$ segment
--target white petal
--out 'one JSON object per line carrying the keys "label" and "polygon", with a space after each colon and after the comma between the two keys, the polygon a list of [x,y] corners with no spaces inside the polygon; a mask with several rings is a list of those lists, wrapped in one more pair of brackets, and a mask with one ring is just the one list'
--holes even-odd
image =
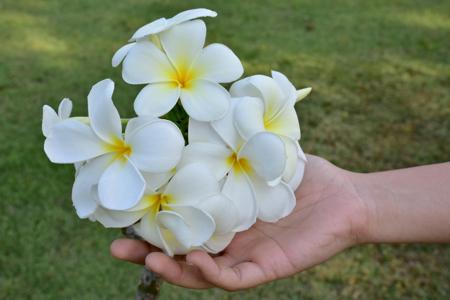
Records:
{"label": "white petal", "polygon": [[132,134],[125,136],[126,143],[130,145],[132,150],[130,158],[140,170],[150,172],[165,172],[170,170],[175,167],[180,160],[184,146],[184,139],[178,127],[172,122],[165,120],[157,120],[139,128],[133,131]]}
{"label": "white petal", "polygon": [[272,119],[277,113],[283,109],[285,105],[289,104],[289,99],[284,96],[283,92],[278,85],[276,81],[272,78],[267,76],[261,75],[254,75],[234,83],[230,89],[230,93],[231,93],[233,97],[242,97],[247,96],[260,98],[264,101],[265,107],[265,118],[268,120]]}
{"label": "white petal", "polygon": [[57,124],[60,120],[60,119],[54,109],[47,105],[43,106],[42,127],[42,131],[44,136],[47,137],[51,134],[52,129],[56,123]]}
{"label": "white petal", "polygon": [[191,70],[200,78],[216,82],[225,83],[233,81],[242,76],[244,69],[239,59],[227,46],[220,44],[211,44],[204,48],[193,65]]}
{"label": "white petal", "polygon": [[296,102],[302,101],[300,100],[304,99],[307,95],[308,96],[312,90],[312,88],[310,87],[306,88],[298,90],[297,89]]}
{"label": "white petal", "polygon": [[237,208],[233,202],[229,198],[222,194],[218,194],[207,198],[201,201],[198,205],[199,208],[207,213],[212,216],[216,225],[215,234],[225,234],[233,231],[238,224],[239,220],[239,212]]}
{"label": "white petal", "polygon": [[74,164],[75,172],[75,176],[77,176],[80,168],[81,167],[87,162],[84,161],[82,162],[75,162]]}
{"label": "white petal", "polygon": [[286,137],[281,137],[284,143],[286,152],[287,158],[285,169],[283,173],[283,178],[282,178],[285,182],[289,182],[291,180],[295,173],[297,168],[297,162],[299,158],[298,155],[298,151],[299,145],[298,147],[298,142]]}
{"label": "white petal", "polygon": [[58,114],[59,118],[64,119],[66,119],[70,117],[72,110],[73,105],[71,100],[67,98],[64,98],[60,103],[58,109]]}
{"label": "white petal", "polygon": [[184,11],[169,19],[161,18],[143,26],[136,31],[131,39],[134,40],[141,39],[149,35],[157,34],[174,26],[187,21],[198,18],[203,17],[213,17],[217,16],[217,12],[202,8],[197,9],[193,9]]}
{"label": "white petal", "polygon": [[101,177],[98,186],[98,192],[101,205],[108,209],[119,210],[123,210],[130,209],[138,203],[142,197],[145,189],[145,181],[143,177],[130,160],[125,158],[123,159],[116,159],[110,164]]}
{"label": "white petal", "polygon": [[189,21],[175,26],[163,32],[159,35],[162,45],[167,55],[175,68],[179,71],[185,71],[189,70],[191,65],[199,54],[204,45],[206,34],[206,26],[204,22],[200,20],[196,20],[192,21]]}
{"label": "white petal", "polygon": [[172,83],[156,83],[150,84],[145,87],[140,91],[135,100],[134,105],[134,109],[137,115],[141,116],[143,115],[159,117],[167,113],[174,107],[178,100],[180,95],[180,88]]}
{"label": "white petal", "polygon": [[299,158],[303,159],[306,163],[307,159],[307,158],[304,152],[298,143],[297,142],[298,148],[298,154]]}
{"label": "white petal", "polygon": [[137,204],[131,208],[130,208],[125,211],[131,212],[135,211],[133,212],[144,210],[150,211],[151,210],[155,211],[156,206],[154,206],[154,200],[152,199],[151,200],[148,198],[153,198],[155,196],[159,196],[160,194],[156,192],[152,191],[146,191],[143,196]]}
{"label": "white petal", "polygon": [[197,9],[192,9],[184,11],[171,18],[168,20],[171,25],[174,25],[182,23],[191,20],[203,17],[216,17],[217,13],[214,11],[207,9],[203,8],[199,8]]}
{"label": "white petal", "polygon": [[88,110],[91,127],[98,136],[106,142],[113,143],[122,137],[122,131],[121,120],[118,112],[112,101],[112,96],[114,89],[114,82],[108,78],[99,82],[93,86],[88,96]]}
{"label": "white petal", "polygon": [[288,137],[294,140],[299,140],[301,136],[300,126],[297,114],[294,107],[286,105],[284,109],[277,114],[272,120],[266,123],[265,130],[281,135]]}
{"label": "white petal", "polygon": [[161,18],[145,25],[141,27],[135,32],[130,40],[132,41],[136,40],[141,39],[149,35],[155,34],[160,32],[168,28],[169,23],[167,19],[163,18]]}
{"label": "white petal", "polygon": [[172,211],[161,211],[157,213],[157,221],[164,229],[168,229],[175,237],[177,241],[185,247],[190,248],[192,244],[193,233],[190,229],[188,225],[182,216],[176,212]]}
{"label": "white petal", "polygon": [[178,167],[180,168],[187,165],[200,162],[206,164],[210,170],[214,173],[217,180],[221,180],[226,174],[230,170],[231,166],[230,158],[233,153],[230,149],[223,145],[212,143],[192,143],[185,147],[183,154],[182,159]]}
{"label": "white petal", "polygon": [[236,233],[232,232],[231,233],[221,234],[223,235],[215,234],[203,245],[204,249],[208,251],[210,253],[216,254],[220,252],[226,248],[230,243],[234,237]]}
{"label": "white petal", "polygon": [[104,227],[109,228],[122,228],[130,226],[135,223],[144,216],[147,212],[146,210],[130,211],[122,211],[110,210],[103,208],[100,205],[95,212],[95,217],[97,221],[101,223]]}
{"label": "white petal", "polygon": [[[274,134],[266,132],[260,132],[253,136],[242,148],[238,154],[238,160],[245,159],[256,174],[263,179],[267,181],[272,181],[282,176],[286,163],[286,155],[284,143],[279,137]],[[247,174],[253,178],[253,171]]]}
{"label": "white petal", "polygon": [[[209,214],[202,210],[192,206],[178,205],[170,205],[170,208],[175,212],[181,215],[188,227],[191,234],[190,244],[189,247],[195,246],[199,246],[205,242],[210,239],[215,230],[215,223],[213,218]],[[177,237],[179,235],[173,230],[171,230]]]}
{"label": "white petal", "polygon": [[295,104],[296,93],[296,89],[295,87],[284,74],[281,73],[276,71],[272,71],[271,73],[273,78],[276,82],[282,91],[285,97],[290,99],[289,100],[290,104],[293,105]]}
{"label": "white petal", "polygon": [[160,234],[162,242],[163,242],[163,246],[162,248],[165,254],[171,257],[175,255],[184,255],[192,251],[192,248],[183,246],[177,239],[175,235],[169,230],[162,227],[158,226],[158,230]]}
{"label": "white petal", "polygon": [[277,185],[272,187],[266,184],[264,181],[257,178],[252,178],[251,182],[254,190],[258,207],[259,207],[258,218],[263,221],[268,222],[277,222],[281,218],[285,217],[292,211],[295,206],[296,200],[295,196],[290,186],[283,182],[281,182]]}
{"label": "white petal", "polygon": [[242,137],[247,140],[257,133],[260,132],[265,131],[264,124],[264,105],[263,101],[259,98],[251,97],[242,97],[234,109],[234,114],[235,124],[236,128]]}
{"label": "white petal", "polygon": [[124,59],[130,50],[135,44],[136,43],[130,43],[123,46],[115,52],[115,53],[112,58],[112,65],[113,67],[117,67]]}
{"label": "white petal", "polygon": [[289,104],[289,99],[285,97],[285,96],[275,80],[267,76],[259,75],[254,76],[250,77],[250,83],[258,89],[265,104],[265,112],[266,118],[270,120],[273,117],[287,105]]}
{"label": "white petal", "polygon": [[169,182],[169,181],[173,176],[175,172],[175,170],[170,170],[170,171],[158,173],[142,172],[142,174],[146,182],[146,190],[154,192],[155,191],[162,187]]}
{"label": "white petal", "polygon": [[133,226],[136,231],[136,233],[148,242],[153,245],[159,248],[163,249],[164,245],[161,237],[158,224],[156,220],[156,212],[150,211],[142,217],[141,221],[137,224]]}
{"label": "white petal", "polygon": [[152,43],[148,41],[140,41],[133,46],[129,51],[123,62],[122,76],[125,82],[132,84],[141,84],[172,81],[171,76],[175,71],[172,66],[166,55]]}
{"label": "white petal", "polygon": [[178,170],[165,189],[164,194],[171,197],[170,204],[194,204],[210,196],[216,195],[219,191],[219,184],[214,175],[213,171],[208,168],[204,163],[197,163],[193,164],[190,164]]}
{"label": "white petal", "polygon": [[298,157],[295,174],[294,175],[288,183],[294,191],[298,188],[303,178],[307,160],[306,156],[300,146],[298,144]]}
{"label": "white petal", "polygon": [[197,80],[190,82],[189,88],[182,89],[181,94],[181,101],[185,110],[190,117],[198,121],[211,121],[220,119],[226,114],[230,106],[230,96],[226,89],[219,84],[203,80]]}
{"label": "white petal", "polygon": [[155,117],[147,116],[141,116],[130,119],[127,123],[127,125],[125,131],[125,136],[131,136],[135,130],[139,129],[139,128],[155,121],[161,120]]}
{"label": "white petal", "polygon": [[222,190],[222,193],[230,199],[234,204],[238,210],[239,221],[234,230],[237,232],[240,231],[246,230],[252,226],[256,221],[258,211],[257,206],[255,200],[255,196],[249,181],[248,177],[240,170],[232,169],[228,175]]}
{"label": "white petal", "polygon": [[72,190],[72,200],[78,216],[81,218],[86,218],[94,213],[98,205],[98,198],[97,185],[101,176],[111,161],[112,157],[111,155],[104,155],[91,160],[83,166],[79,168]]}
{"label": "white petal", "polygon": [[299,158],[297,160],[295,172],[294,174],[288,183],[292,190],[296,191],[300,184],[303,178],[306,165],[306,161],[303,161],[305,160]]}
{"label": "white petal", "polygon": [[231,104],[229,109],[224,117],[211,123],[211,125],[217,133],[226,144],[232,149],[237,152],[242,145],[244,141],[243,140],[236,129],[234,119],[234,111],[237,104],[242,98],[231,98]]}
{"label": "white petal", "polygon": [[261,94],[256,87],[251,84],[250,81],[251,77],[247,77],[233,83],[230,88],[230,93],[232,97],[251,97],[262,98]]}
{"label": "white petal", "polygon": [[105,147],[103,141],[98,138],[90,127],[78,121],[67,119],[53,126],[51,135],[45,140],[44,147],[45,152],[50,160],[55,163],[72,163],[84,161],[98,156],[107,152]]}
{"label": "white petal", "polygon": [[224,141],[221,138],[213,128],[210,122],[200,122],[193,119],[189,117],[188,130],[188,142],[191,143],[202,142],[219,144],[220,145],[224,145]]}

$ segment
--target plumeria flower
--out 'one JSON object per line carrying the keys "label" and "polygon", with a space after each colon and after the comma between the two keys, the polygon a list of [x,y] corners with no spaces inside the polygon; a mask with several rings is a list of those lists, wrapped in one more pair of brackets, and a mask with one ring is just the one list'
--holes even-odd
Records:
{"label": "plumeria flower", "polygon": [[[180,168],[166,186],[154,191],[148,188],[142,199],[133,211],[144,212],[141,221],[135,225],[136,232],[147,241],[165,251],[168,255],[185,254],[193,248],[204,246],[217,252],[221,250],[229,243],[230,239],[227,233],[234,229],[237,219],[237,215],[233,209],[233,204],[224,196],[220,194],[219,183],[207,166],[201,163],[193,163]],[[209,241],[214,235],[214,241]]]}
{"label": "plumeria flower", "polygon": [[[51,135],[45,140],[44,149],[50,160],[55,163],[72,163],[87,161],[86,166],[94,163],[101,175],[98,181],[98,200],[103,207],[114,210],[123,210],[128,209],[136,205],[142,197],[145,187],[145,181],[140,171],[151,172],[166,172],[174,168],[179,161],[184,147],[184,140],[180,131],[176,125],[169,121],[150,118],[139,117],[130,120],[123,136],[120,116],[112,101],[114,84],[110,79],[106,79],[93,86],[88,96],[88,111],[90,126],[76,120],[68,119],[60,122],[54,126]],[[88,217],[97,207],[91,203],[82,202],[86,207],[78,207],[77,212],[84,211],[79,217]],[[88,176],[92,172],[82,172]],[[96,160],[101,159],[101,163]]]}
{"label": "plumeria flower", "polygon": [[[291,188],[285,182],[279,182],[285,168],[286,158],[284,143],[277,135],[267,132],[260,132],[252,136],[246,141],[239,135],[234,125],[233,110],[231,109],[223,119],[210,123],[200,122],[190,119],[189,124],[189,144],[186,148],[180,165],[201,160],[208,164],[215,173],[216,178],[220,180],[225,177],[222,193],[233,201],[238,210],[239,220],[239,226],[235,229],[239,231],[248,229],[258,218],[264,221],[274,222],[290,213],[295,205],[295,197]],[[247,100],[240,98],[232,98],[232,108],[234,108],[238,103]]]}
{"label": "plumeria flower", "polygon": [[227,46],[220,44],[210,44],[204,48],[206,33],[206,24],[201,20],[193,20],[176,25],[158,34],[161,49],[154,43],[146,39],[139,41],[129,49],[123,60],[122,77],[129,84],[147,84],[137,96],[134,105],[135,110],[138,115],[146,115],[158,117],[168,113],[176,104],[179,98],[187,114],[197,121],[210,121],[222,118],[228,110],[230,99],[229,92],[218,83],[233,82],[243,74],[243,66],[234,53]]}
{"label": "plumeria flower", "polygon": [[[285,171],[283,175],[283,180],[290,182],[299,170],[303,169],[306,162],[306,158],[298,143],[301,136],[299,123],[296,111],[294,106],[296,102],[308,95],[312,89],[308,88],[297,91],[290,81],[283,74],[273,71],[271,77],[261,75],[257,75],[246,78],[234,83],[230,90],[232,95],[238,97],[248,96],[245,101],[240,101],[235,110],[235,124],[238,131],[247,140],[256,133],[265,131],[274,133],[280,136],[283,140],[285,144],[288,160]],[[298,173],[292,185],[298,185]]]}
{"label": "plumeria flower", "polygon": [[47,137],[51,134],[52,128],[61,121],[69,118],[71,114],[72,110],[72,101],[67,98],[63,98],[58,107],[58,114],[54,109],[47,105],[44,105],[43,108],[42,131],[44,136]]}
{"label": "plumeria flower", "polygon": [[205,17],[216,17],[217,13],[211,10],[203,8],[193,9],[184,11],[169,19],[163,18],[158,19],[150,23],[143,26],[137,30],[129,41],[129,43],[123,46],[118,50],[117,50],[112,59],[112,63],[113,67],[117,67],[122,61],[128,53],[131,48],[135,45],[137,41],[148,40],[153,41],[156,45],[160,46],[160,42],[157,34],[169,29],[174,26],[194,19]]}

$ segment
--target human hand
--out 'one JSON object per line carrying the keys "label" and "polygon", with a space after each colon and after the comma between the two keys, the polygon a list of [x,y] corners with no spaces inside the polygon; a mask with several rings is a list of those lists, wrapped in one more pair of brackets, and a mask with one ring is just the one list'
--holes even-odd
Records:
{"label": "human hand", "polygon": [[333,165],[320,157],[309,155],[304,178],[296,193],[297,203],[296,207],[290,215],[275,223],[258,222],[249,230],[237,234],[229,246],[219,255],[213,257],[202,251],[196,250],[181,258],[171,258],[145,242],[126,239],[115,240],[111,246],[111,252],[116,258],[146,265],[153,271],[159,274],[168,282],[188,288],[202,288],[217,287],[232,291],[249,288],[260,284],[292,275],[325,261],[341,251],[358,243],[364,234],[367,221],[367,213],[366,204],[360,199],[351,180],[352,174]]}

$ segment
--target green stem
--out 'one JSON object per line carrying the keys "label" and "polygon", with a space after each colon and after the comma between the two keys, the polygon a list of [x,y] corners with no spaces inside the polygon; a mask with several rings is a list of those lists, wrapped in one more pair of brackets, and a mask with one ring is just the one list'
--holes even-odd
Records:
{"label": "green stem", "polygon": [[122,126],[126,126],[128,123],[129,122],[130,118],[122,118],[121,121]]}

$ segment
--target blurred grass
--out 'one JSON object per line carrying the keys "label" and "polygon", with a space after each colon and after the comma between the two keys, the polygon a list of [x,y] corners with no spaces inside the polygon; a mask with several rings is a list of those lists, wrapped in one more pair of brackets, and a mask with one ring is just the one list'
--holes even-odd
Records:
{"label": "blurred grass", "polygon": [[[109,76],[117,82],[115,100],[123,116],[132,116],[132,102],[140,87],[124,85],[119,70],[110,68],[110,57],[138,27],[161,16],[168,17],[188,8],[206,7],[219,11],[219,17],[207,20],[209,41],[226,43],[243,61],[247,74],[268,73],[272,69],[283,71],[298,87],[313,86],[313,94],[298,106],[303,133],[302,142],[305,151],[326,157],[340,166],[357,171],[372,171],[446,161],[450,160],[450,7],[447,1],[356,1],[273,1],[139,1],[66,1],[0,0],[0,204],[0,299],[132,299],[140,268],[110,259],[109,242],[121,233],[77,218],[69,199],[74,170],[70,166],[50,165],[42,150],[43,138],[40,131],[41,107],[45,102],[54,106],[66,95],[74,101],[76,115],[86,114],[86,96],[92,84]],[[221,290],[195,291],[164,285],[161,299],[450,299],[450,247],[442,245],[377,246],[371,245],[350,250],[322,265],[291,278],[240,293],[227,293]]]}

